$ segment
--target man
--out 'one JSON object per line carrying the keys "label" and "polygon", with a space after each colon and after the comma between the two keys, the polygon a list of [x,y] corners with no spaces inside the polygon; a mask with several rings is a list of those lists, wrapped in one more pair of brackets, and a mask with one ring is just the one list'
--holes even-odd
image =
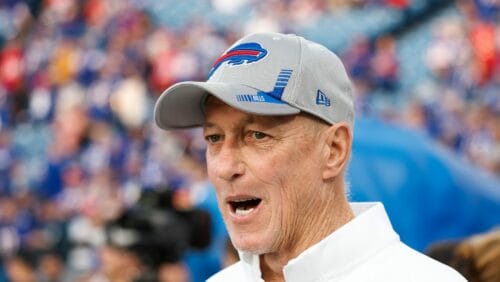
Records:
{"label": "man", "polygon": [[402,243],[390,224],[382,204],[378,203],[349,204],[346,197],[345,170],[349,160],[353,135],[354,112],[351,83],[339,58],[324,47],[297,36],[272,33],[261,33],[247,36],[237,42],[215,61],[207,82],[183,82],[172,86],[161,95],[155,107],[155,119],[158,126],[164,129],[176,129],[202,126],[207,144],[207,163],[208,175],[216,190],[219,206],[233,244],[240,253],[240,261],[216,274],[208,281],[299,281],[465,281],[456,271],[411,249]]}

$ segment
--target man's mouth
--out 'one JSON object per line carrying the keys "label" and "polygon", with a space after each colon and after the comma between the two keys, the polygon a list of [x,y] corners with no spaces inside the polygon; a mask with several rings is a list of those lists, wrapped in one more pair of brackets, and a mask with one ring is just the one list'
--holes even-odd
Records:
{"label": "man's mouth", "polygon": [[240,216],[244,216],[249,214],[260,204],[261,200],[260,198],[241,198],[243,199],[231,200],[227,202],[231,205],[231,210],[235,215]]}

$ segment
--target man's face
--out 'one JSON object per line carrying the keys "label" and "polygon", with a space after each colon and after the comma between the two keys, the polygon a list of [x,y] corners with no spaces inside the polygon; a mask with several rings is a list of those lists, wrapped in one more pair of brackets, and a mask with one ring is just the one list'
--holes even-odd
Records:
{"label": "man's face", "polygon": [[258,116],[245,113],[229,106],[210,96],[206,106],[206,123],[204,127],[204,135],[208,144],[206,156],[207,160],[208,175],[216,190],[219,206],[233,243],[237,249],[260,254],[280,251],[290,247],[303,236],[307,229],[307,218],[303,214],[310,214],[314,208],[313,204],[318,195],[316,188],[321,185],[321,134],[316,130],[312,119],[303,114],[282,117]]}

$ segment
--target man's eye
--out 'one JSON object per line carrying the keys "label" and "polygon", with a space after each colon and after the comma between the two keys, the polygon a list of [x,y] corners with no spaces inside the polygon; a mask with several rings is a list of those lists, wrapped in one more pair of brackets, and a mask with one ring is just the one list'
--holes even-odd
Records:
{"label": "man's eye", "polygon": [[215,135],[215,134],[213,135],[209,135],[205,136],[205,140],[210,143],[215,143],[221,140],[221,136],[219,135]]}
{"label": "man's eye", "polygon": [[266,138],[268,135],[264,133],[257,131],[253,131],[251,134],[251,135],[254,139],[259,140]]}

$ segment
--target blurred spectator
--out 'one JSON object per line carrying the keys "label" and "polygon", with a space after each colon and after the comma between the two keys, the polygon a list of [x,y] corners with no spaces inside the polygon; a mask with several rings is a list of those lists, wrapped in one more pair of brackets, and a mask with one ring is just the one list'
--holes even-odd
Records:
{"label": "blurred spectator", "polygon": [[38,269],[36,275],[36,281],[45,282],[67,281],[69,279],[65,275],[65,268],[63,260],[58,256],[54,254],[46,254],[39,259],[38,264]]}
{"label": "blurred spectator", "polygon": [[371,72],[371,62],[373,58],[373,51],[370,45],[369,39],[365,37],[361,37],[356,39],[348,50],[348,51],[344,53],[343,57],[345,64],[349,70],[353,81],[357,81],[362,80],[369,81]]}
{"label": "blurred spectator", "polygon": [[476,235],[458,242],[454,241],[437,243],[431,246],[427,253],[432,257],[453,267],[466,277],[470,282],[492,282],[500,280],[500,230],[496,229],[486,233]]}
{"label": "blurred spectator", "polygon": [[35,281],[35,272],[31,264],[27,260],[20,256],[14,256],[6,259],[5,264],[4,263],[6,269],[7,275],[9,281]]}
{"label": "blurred spectator", "polygon": [[105,245],[100,250],[99,254],[100,266],[98,270],[90,276],[89,281],[134,281],[141,278],[146,279],[147,277],[144,273],[144,267],[138,258],[130,251],[109,245]]}
{"label": "blurred spectator", "polygon": [[373,56],[371,60],[371,67],[372,71],[371,75],[375,86],[376,87],[388,92],[393,92],[396,90],[398,78],[398,63],[396,59],[395,46],[395,39],[389,36],[385,36],[377,39],[375,43],[375,48]]}
{"label": "blurred spectator", "polygon": [[182,263],[165,263],[160,266],[159,270],[158,279],[159,281],[172,282],[185,282],[190,281],[188,270]]}
{"label": "blurred spectator", "polygon": [[23,79],[23,66],[24,68],[22,50],[20,44],[14,41],[10,41],[3,49],[0,55],[0,80],[4,88],[10,93],[14,93],[20,90],[24,86],[22,85]]}

